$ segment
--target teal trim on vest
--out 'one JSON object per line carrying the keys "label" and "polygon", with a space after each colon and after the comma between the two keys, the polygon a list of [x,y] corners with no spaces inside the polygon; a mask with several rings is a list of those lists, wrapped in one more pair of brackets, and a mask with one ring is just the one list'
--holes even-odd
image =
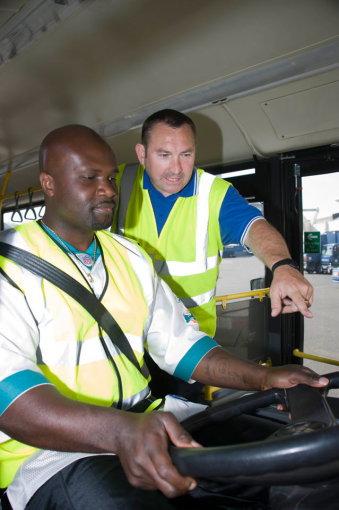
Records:
{"label": "teal trim on vest", "polygon": [[8,377],[0,382],[0,416],[14,400],[18,397],[23,393],[33,387],[38,386],[44,384],[51,384],[49,380],[43,375],[39,373],[27,369],[16,373]]}
{"label": "teal trim on vest", "polygon": [[218,346],[217,342],[208,336],[205,336],[195,343],[191,348],[181,360],[177,366],[175,371],[173,375],[187,382],[190,378],[196,367],[203,357],[213,348]]}

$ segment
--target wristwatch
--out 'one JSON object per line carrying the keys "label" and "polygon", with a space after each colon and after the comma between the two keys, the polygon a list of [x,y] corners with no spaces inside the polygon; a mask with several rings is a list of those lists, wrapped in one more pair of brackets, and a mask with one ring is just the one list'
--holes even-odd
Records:
{"label": "wristwatch", "polygon": [[288,265],[295,269],[299,270],[299,268],[298,264],[294,260],[290,258],[286,258],[279,261],[274,264],[273,265],[271,270],[273,274],[275,270],[275,269],[280,266],[284,265]]}

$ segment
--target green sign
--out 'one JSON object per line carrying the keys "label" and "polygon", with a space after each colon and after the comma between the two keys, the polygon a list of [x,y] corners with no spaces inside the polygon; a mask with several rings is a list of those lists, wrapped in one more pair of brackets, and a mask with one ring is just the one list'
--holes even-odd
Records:
{"label": "green sign", "polygon": [[320,232],[304,232],[304,253],[321,253],[320,238]]}

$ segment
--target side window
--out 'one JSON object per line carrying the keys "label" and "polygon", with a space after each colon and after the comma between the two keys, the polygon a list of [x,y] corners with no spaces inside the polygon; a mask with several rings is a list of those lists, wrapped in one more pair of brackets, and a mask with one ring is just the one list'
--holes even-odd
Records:
{"label": "side window", "polygon": [[[239,244],[232,244],[223,247],[223,259],[220,266],[219,276],[217,284],[217,296],[230,294],[247,292],[253,289],[263,288],[264,284],[265,271],[265,267],[263,263],[257,259],[254,255]],[[241,195],[263,214],[263,202],[255,201],[255,188],[253,184],[256,172],[255,168],[247,168],[230,172],[218,173],[217,176],[231,182]]]}
{"label": "side window", "polygon": [[[244,358],[257,362],[266,362],[268,358],[268,300],[267,296],[262,300],[257,297],[247,295],[250,291],[264,288],[265,265],[250,252],[237,243],[223,247],[223,257],[220,265],[216,291],[217,301],[217,329],[215,337],[216,341],[230,352]],[[233,172],[230,179],[227,174],[221,176],[231,181],[235,188],[254,206],[263,213],[263,202],[254,202],[253,191],[249,197],[243,189],[253,190],[251,182],[243,182],[247,177],[242,174],[242,186],[239,186]],[[227,301],[220,299],[224,296],[228,296]]]}
{"label": "side window", "polygon": [[[263,263],[257,259],[254,255],[239,244],[232,244],[223,247],[223,259],[220,266],[219,276],[217,284],[217,296],[245,292],[259,288],[263,288],[265,273],[265,267]],[[251,203],[255,207],[263,213],[263,203]]]}
{"label": "side window", "polygon": [[[334,256],[338,255],[339,234],[339,172],[302,177],[303,201],[304,257],[304,270],[305,276],[314,287],[314,299],[312,307],[313,319],[304,319],[304,352],[311,355],[331,359],[339,360],[339,350],[337,338],[338,326],[338,279]],[[335,370],[334,366],[310,360],[304,359],[303,364],[322,374],[328,373]],[[319,246],[307,243],[307,239],[319,239]]]}

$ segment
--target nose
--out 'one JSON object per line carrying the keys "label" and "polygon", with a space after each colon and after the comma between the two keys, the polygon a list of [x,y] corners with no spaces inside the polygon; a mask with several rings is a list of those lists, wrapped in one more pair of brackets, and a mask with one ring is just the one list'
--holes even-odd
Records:
{"label": "nose", "polygon": [[115,180],[111,180],[103,178],[100,182],[100,184],[97,190],[98,197],[99,196],[105,196],[111,198],[118,196],[118,189]]}
{"label": "nose", "polygon": [[180,159],[181,158],[177,157],[173,159],[173,162],[171,170],[174,175],[180,174],[182,170],[181,165]]}

